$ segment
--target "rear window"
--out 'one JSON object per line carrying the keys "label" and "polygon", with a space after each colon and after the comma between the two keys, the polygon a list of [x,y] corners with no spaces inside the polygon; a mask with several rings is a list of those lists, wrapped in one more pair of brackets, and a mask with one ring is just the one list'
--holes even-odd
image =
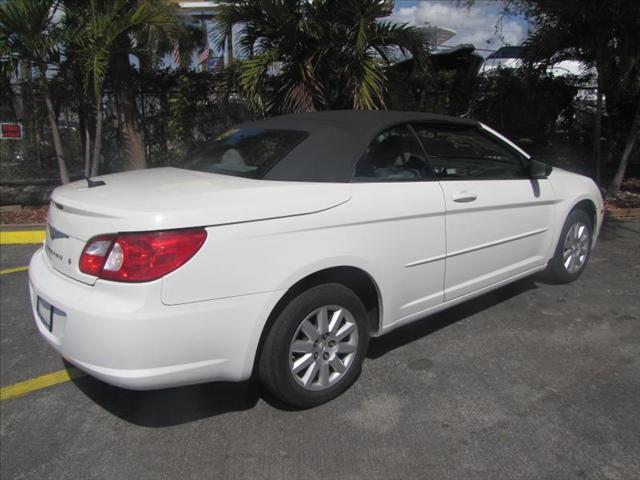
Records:
{"label": "rear window", "polygon": [[308,136],[306,132],[294,130],[254,128],[240,128],[230,130],[222,134],[212,142],[194,149],[187,155],[187,161],[180,167],[192,170],[252,178],[260,178],[276,163]]}

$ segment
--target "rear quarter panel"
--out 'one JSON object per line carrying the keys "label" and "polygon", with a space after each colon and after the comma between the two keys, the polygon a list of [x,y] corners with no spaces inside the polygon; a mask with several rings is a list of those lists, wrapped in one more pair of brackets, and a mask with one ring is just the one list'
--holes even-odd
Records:
{"label": "rear quarter panel", "polygon": [[[317,271],[336,266],[352,266],[365,271],[374,281],[382,298],[382,318],[388,320],[413,314],[421,308],[426,309],[424,301],[441,302],[444,273],[445,239],[442,195],[438,185],[432,183],[433,201],[420,188],[399,190],[397,184],[354,184],[351,201],[322,212],[294,217],[243,223],[208,228],[208,237],[205,244],[192,260],[163,279],[163,303],[178,304],[272,291],[285,291],[301,279]],[[408,269],[407,264],[425,258],[441,259]],[[420,299],[420,291],[437,292],[433,299]],[[419,207],[422,213],[410,214]]]}

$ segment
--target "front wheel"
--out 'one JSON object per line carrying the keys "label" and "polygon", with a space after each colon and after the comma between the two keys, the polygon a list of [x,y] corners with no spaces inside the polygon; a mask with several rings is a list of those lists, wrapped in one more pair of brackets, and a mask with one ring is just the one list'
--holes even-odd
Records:
{"label": "front wheel", "polygon": [[568,283],[577,279],[584,270],[588,261],[591,251],[591,246],[593,226],[590,218],[583,210],[574,210],[569,215],[563,227],[554,256],[549,264],[548,271],[552,278],[559,283]]}
{"label": "front wheel", "polygon": [[359,375],[369,339],[367,313],[359,298],[348,288],[340,284],[324,284],[309,289],[292,300],[281,312],[267,335],[259,362],[259,377],[270,392],[284,402],[297,407],[310,407],[324,403],[338,396],[352,385]]}

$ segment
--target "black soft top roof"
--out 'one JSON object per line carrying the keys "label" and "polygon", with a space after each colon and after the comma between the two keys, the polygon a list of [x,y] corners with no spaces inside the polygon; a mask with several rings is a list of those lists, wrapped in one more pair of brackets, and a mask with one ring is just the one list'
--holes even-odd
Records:
{"label": "black soft top roof", "polygon": [[325,182],[350,182],[356,164],[372,140],[381,132],[396,125],[409,122],[428,122],[457,125],[478,126],[479,122],[446,116],[423,113],[391,111],[361,111],[345,110],[343,111],[329,111],[284,115],[242,125],[239,127],[253,127],[305,131],[309,136],[289,152],[263,176],[265,180],[275,180]]}

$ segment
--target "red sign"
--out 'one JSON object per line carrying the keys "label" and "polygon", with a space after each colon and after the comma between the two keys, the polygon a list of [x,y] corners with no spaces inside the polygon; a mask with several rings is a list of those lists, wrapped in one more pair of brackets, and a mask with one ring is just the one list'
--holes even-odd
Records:
{"label": "red sign", "polygon": [[19,140],[23,138],[23,128],[21,123],[0,123],[0,139],[10,139]]}

